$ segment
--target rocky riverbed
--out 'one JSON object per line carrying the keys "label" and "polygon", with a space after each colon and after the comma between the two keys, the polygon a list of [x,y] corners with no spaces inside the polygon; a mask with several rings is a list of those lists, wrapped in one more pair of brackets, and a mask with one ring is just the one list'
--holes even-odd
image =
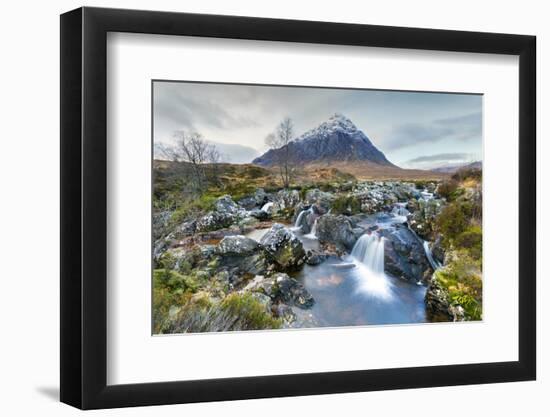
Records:
{"label": "rocky riverbed", "polygon": [[[477,319],[471,312],[470,299],[453,298],[462,284],[453,265],[464,258],[461,247],[442,233],[446,212],[457,204],[468,205],[480,192],[480,186],[465,187],[459,196],[446,194],[438,182],[360,181],[339,184],[328,191],[314,187],[269,191],[259,188],[252,194],[234,200],[229,194],[217,198],[209,211],[192,215],[176,225],[170,224],[171,212],[157,210],[154,215],[154,326],[157,333],[166,333],[407,323]],[[468,263],[468,275],[481,275]],[[460,230],[470,230],[472,222],[468,223]]]}

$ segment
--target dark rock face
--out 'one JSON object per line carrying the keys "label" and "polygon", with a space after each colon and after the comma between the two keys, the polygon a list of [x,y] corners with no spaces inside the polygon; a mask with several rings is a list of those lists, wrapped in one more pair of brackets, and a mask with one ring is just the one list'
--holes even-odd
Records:
{"label": "dark rock face", "polygon": [[[307,163],[317,161],[329,162],[334,161],[368,161],[387,166],[394,166],[387,159],[383,153],[376,148],[365,134],[355,126],[352,121],[340,114],[335,114],[328,121],[323,123],[318,127],[307,132],[289,145],[290,154],[293,155],[296,163]],[[279,154],[286,151],[282,149],[271,149],[263,155],[255,159],[253,163],[266,166],[274,165],[279,158]]]}
{"label": "dark rock face", "polygon": [[289,269],[298,267],[304,263],[305,253],[303,246],[300,240],[281,224],[275,223],[267,233],[262,238],[260,242],[261,244],[279,266],[283,269]]}
{"label": "dark rock face", "polygon": [[342,250],[351,251],[358,238],[357,234],[354,232],[352,222],[345,216],[341,215],[337,216],[331,215],[324,215],[319,218],[317,224],[317,236],[320,242],[334,244],[338,250]]}
{"label": "dark rock face", "polygon": [[394,228],[381,230],[378,233],[386,239],[384,250],[384,254],[385,270],[392,275],[401,278],[417,282],[422,282],[425,278],[425,272],[431,268],[425,254],[424,248],[418,238],[404,225],[398,225]]}
{"label": "dark rock face", "polygon": [[240,273],[257,275],[266,273],[270,268],[270,261],[269,257],[263,248],[255,240],[242,236],[239,235],[235,236],[225,236],[218,245],[216,251],[218,258],[218,268],[223,270],[232,271],[234,270]]}

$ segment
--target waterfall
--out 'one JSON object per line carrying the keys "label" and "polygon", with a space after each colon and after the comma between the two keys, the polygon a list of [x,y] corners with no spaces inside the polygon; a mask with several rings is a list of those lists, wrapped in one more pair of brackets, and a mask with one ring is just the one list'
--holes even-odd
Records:
{"label": "waterfall", "polygon": [[312,239],[317,239],[316,233],[318,217],[315,219],[311,229],[310,233],[309,233],[303,236]]}
{"label": "waterfall", "polygon": [[358,283],[357,291],[370,297],[375,297],[387,300],[393,298],[392,285],[388,278],[384,272],[384,238],[374,233],[362,235],[358,240],[352,250],[351,256],[355,259],[357,267],[357,274],[356,278]]}
{"label": "waterfall", "polygon": [[434,271],[438,269],[442,266],[438,261],[433,258],[433,255],[431,249],[430,249],[428,241],[423,241],[423,247],[427,258],[431,266]]}
{"label": "waterfall", "polygon": [[268,213],[272,206],[273,206],[273,202],[267,202],[262,206],[261,211]]}
{"label": "waterfall", "polygon": [[351,255],[357,260],[365,265],[373,272],[377,274],[384,274],[384,238],[373,233],[371,234],[365,234],[361,236],[353,247]]}
{"label": "waterfall", "polygon": [[312,213],[312,209],[310,207],[309,209],[300,211],[300,212],[297,218],[296,219],[294,226],[295,229],[301,229],[301,222],[303,218],[303,216],[308,214],[311,213]]}

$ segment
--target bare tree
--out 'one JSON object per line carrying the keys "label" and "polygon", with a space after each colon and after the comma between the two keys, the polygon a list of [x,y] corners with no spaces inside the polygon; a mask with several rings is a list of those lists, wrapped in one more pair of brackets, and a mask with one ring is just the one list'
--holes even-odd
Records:
{"label": "bare tree", "polygon": [[271,148],[277,151],[275,154],[275,161],[279,168],[279,173],[285,189],[289,186],[295,170],[292,152],[290,148],[294,135],[294,129],[292,120],[287,117],[280,122],[274,133],[270,133],[265,139],[265,143]]}
{"label": "bare tree", "polygon": [[[206,165],[211,162],[217,171],[217,164],[221,161],[221,156],[216,147],[205,140],[199,132],[192,132],[178,131],[174,133],[175,146],[169,146],[161,145],[159,150],[166,158],[175,162],[184,163],[179,166],[181,171],[189,175],[194,189],[200,191],[204,190],[207,184]],[[219,176],[216,173],[216,182]]]}
{"label": "bare tree", "polygon": [[222,155],[214,144],[209,144],[207,152],[207,160],[211,167],[210,171],[211,175],[211,180],[216,183],[220,184],[220,170],[219,165],[222,160]]}

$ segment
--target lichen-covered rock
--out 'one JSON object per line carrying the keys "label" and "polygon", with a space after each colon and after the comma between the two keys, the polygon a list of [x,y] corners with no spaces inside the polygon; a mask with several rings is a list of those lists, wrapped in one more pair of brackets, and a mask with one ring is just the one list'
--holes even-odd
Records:
{"label": "lichen-covered rock", "polygon": [[259,246],[258,242],[245,236],[238,235],[236,236],[227,236],[222,239],[218,246],[219,252],[223,255],[249,255],[253,253],[258,250]]}
{"label": "lichen-covered rock", "polygon": [[196,232],[207,232],[229,227],[238,222],[247,216],[247,211],[235,203],[229,195],[224,195],[226,196],[219,197],[214,204],[215,209],[197,220],[195,228],[196,228]]}
{"label": "lichen-covered rock", "polygon": [[281,190],[274,196],[273,214],[281,215],[285,216],[292,215],[295,207],[300,201],[300,193],[296,190],[288,190],[284,189],[286,190]]}
{"label": "lichen-covered rock", "polygon": [[163,236],[167,231],[170,219],[173,212],[165,210],[166,211],[154,212],[152,216],[153,232],[153,239],[156,240]]}
{"label": "lichen-covered rock", "polygon": [[304,263],[305,253],[302,243],[293,233],[281,224],[275,223],[267,233],[261,238],[260,243],[270,255],[280,268],[287,269],[296,268]]}
{"label": "lichen-covered rock", "polygon": [[411,207],[414,211],[409,217],[408,222],[410,226],[418,235],[427,240],[431,240],[434,230],[434,220],[441,211],[443,207],[443,201],[435,199],[427,200],[420,199],[417,202],[415,207]]}
{"label": "lichen-covered rock", "polygon": [[342,250],[351,251],[356,242],[358,237],[353,230],[353,224],[346,216],[340,215],[324,215],[319,218],[317,224],[316,235],[321,243],[327,243],[335,245],[337,249]]}
{"label": "lichen-covered rock", "polygon": [[305,199],[304,203],[308,205],[316,205],[323,211],[319,214],[324,214],[330,209],[331,205],[335,198],[334,194],[329,192],[324,192],[318,189],[309,189],[305,194]]}

